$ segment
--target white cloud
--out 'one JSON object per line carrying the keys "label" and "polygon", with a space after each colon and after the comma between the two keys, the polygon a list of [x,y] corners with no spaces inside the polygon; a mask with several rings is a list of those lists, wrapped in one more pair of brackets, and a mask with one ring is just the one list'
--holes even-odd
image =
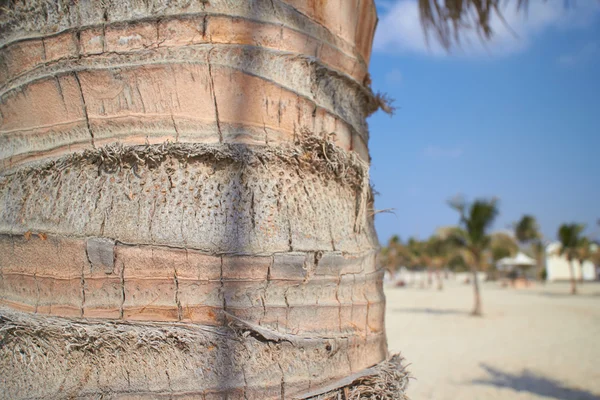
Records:
{"label": "white cloud", "polygon": [[594,42],[590,42],[579,48],[575,49],[569,53],[561,55],[557,60],[558,64],[564,67],[571,67],[587,63],[593,56],[597,54],[599,50],[598,45]]}
{"label": "white cloud", "polygon": [[[544,2],[536,0],[530,3],[527,13],[518,13],[516,9],[516,1],[507,2],[507,6],[503,11],[503,16],[510,29],[497,17],[493,17],[491,25],[494,31],[494,36],[489,42],[483,43],[480,38],[474,30],[465,32],[461,36],[461,47],[452,50],[452,55],[475,56],[505,56],[520,52],[527,48],[533,39],[542,32],[549,29],[568,29],[588,26],[600,13],[600,2],[591,0],[579,1],[571,7],[565,8],[564,0],[549,0]],[[385,14],[380,16],[380,21],[377,28],[374,45],[374,51],[396,53],[417,53],[445,57],[447,53],[430,34],[429,46],[420,23],[418,5],[415,0],[398,0],[390,7],[386,7]]]}
{"label": "white cloud", "polygon": [[461,157],[464,153],[464,149],[461,147],[448,147],[432,146],[428,146],[423,153],[426,157],[437,160],[442,159],[456,159]]}

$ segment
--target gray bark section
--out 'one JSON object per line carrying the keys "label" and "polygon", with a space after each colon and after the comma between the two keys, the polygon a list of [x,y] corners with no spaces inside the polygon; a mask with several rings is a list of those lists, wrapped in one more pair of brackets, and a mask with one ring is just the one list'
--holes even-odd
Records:
{"label": "gray bark section", "polygon": [[377,244],[367,207],[369,191],[366,165],[332,145],[309,137],[304,143],[290,149],[279,149],[264,147],[252,148],[240,145],[204,145],[184,144],[130,148],[114,147],[64,158],[55,163],[23,170],[3,177],[0,183],[0,233],[44,232],[63,236],[104,237],[132,244],[157,244],[196,249],[212,254],[271,254],[275,252],[335,250],[355,253],[373,249]]}
{"label": "gray bark section", "polygon": [[91,238],[86,241],[86,252],[91,267],[94,268],[104,269],[105,273],[112,273],[114,268],[115,254],[114,249],[115,243],[113,240],[104,238]]}

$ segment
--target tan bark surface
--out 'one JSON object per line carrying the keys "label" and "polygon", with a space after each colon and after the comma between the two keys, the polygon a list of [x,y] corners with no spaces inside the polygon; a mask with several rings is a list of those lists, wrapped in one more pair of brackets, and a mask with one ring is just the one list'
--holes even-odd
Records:
{"label": "tan bark surface", "polygon": [[[16,1],[0,17],[0,288],[2,353],[3,397],[65,397],[290,398],[362,371],[387,359],[381,270],[376,263],[377,243],[372,220],[372,199],[369,185],[366,117],[379,106],[368,86],[368,61],[376,19],[373,0],[305,1],[262,0],[258,1],[87,1]],[[375,380],[362,374],[353,389]],[[395,361],[376,372],[388,373]]]}

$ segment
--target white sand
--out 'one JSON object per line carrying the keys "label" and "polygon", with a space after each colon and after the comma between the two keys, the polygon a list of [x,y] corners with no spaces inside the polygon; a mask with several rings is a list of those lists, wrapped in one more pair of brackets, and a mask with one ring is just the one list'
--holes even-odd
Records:
{"label": "white sand", "polygon": [[390,351],[400,351],[411,365],[410,369],[416,379],[411,381],[408,393],[413,400],[428,399],[438,400],[539,399],[583,400],[600,399],[600,283],[584,283],[579,296],[568,296],[569,284],[550,284],[529,289],[503,289],[494,283],[485,283],[482,288],[484,318],[475,318],[468,315],[473,303],[472,286],[451,282],[440,293],[436,289],[400,288],[386,287],[387,305],[386,322]]}

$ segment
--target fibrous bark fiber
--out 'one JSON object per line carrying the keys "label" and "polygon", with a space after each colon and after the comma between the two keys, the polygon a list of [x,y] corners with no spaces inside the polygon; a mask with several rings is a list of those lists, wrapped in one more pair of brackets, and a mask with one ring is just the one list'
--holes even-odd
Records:
{"label": "fibrous bark fiber", "polygon": [[329,383],[323,382],[314,389],[306,391],[306,382],[319,382],[319,375],[329,370],[339,369],[337,364],[344,363],[345,353],[355,346],[351,341],[338,341],[333,338],[297,336],[290,344],[289,338],[277,339],[277,334],[271,334],[267,340],[252,329],[229,326],[218,328],[198,325],[147,323],[109,323],[46,317],[0,309],[0,366],[3,371],[12,371],[2,377],[2,398],[178,398],[201,399],[224,398],[226,392],[232,398],[266,398],[277,397],[326,400],[335,399],[406,399],[403,394],[409,378],[399,355],[377,365]]}

